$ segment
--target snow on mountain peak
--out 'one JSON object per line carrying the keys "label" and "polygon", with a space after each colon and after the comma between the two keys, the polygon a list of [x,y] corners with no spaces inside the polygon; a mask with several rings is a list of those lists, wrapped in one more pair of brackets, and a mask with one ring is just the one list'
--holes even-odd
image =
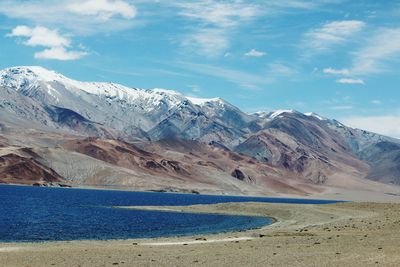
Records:
{"label": "snow on mountain peak", "polygon": [[[117,102],[126,109],[134,109],[140,112],[146,113],[151,112],[156,114],[165,112],[179,106],[184,102],[189,101],[200,108],[205,109],[207,114],[211,114],[217,111],[220,113],[229,110],[241,113],[239,109],[231,104],[220,98],[203,98],[187,97],[176,91],[159,88],[149,89],[130,88],[119,84],[106,82],[83,82],[71,79],[56,72],[48,70],[42,67],[34,66],[21,66],[8,68],[0,71],[0,85],[6,86],[22,92],[27,95],[33,96],[37,99],[48,104],[59,105],[61,100],[74,96],[75,98],[75,103],[88,102],[92,105],[98,105],[98,101],[102,101],[111,105]],[[246,118],[247,121],[252,118]]]}
{"label": "snow on mountain peak", "polygon": [[66,77],[61,74],[51,70],[48,70],[42,67],[38,66],[28,66],[24,67],[19,67],[19,69],[28,73],[32,73],[32,74],[36,75],[36,77],[44,81],[53,81],[61,79],[66,79]]}
{"label": "snow on mountain peak", "polygon": [[201,98],[189,97],[185,97],[194,104],[197,105],[201,106],[207,104],[205,103],[215,102],[219,102],[223,101],[222,99],[217,97],[218,98]]}
{"label": "snow on mountain peak", "polygon": [[151,91],[162,94],[173,95],[182,96],[182,94],[176,91],[167,89],[159,88],[153,88],[155,89],[150,89],[150,91]]}
{"label": "snow on mountain peak", "polygon": [[0,85],[14,88],[17,90],[25,90],[35,88],[46,88],[47,92],[55,94],[57,86],[55,83],[61,85],[68,90],[72,92],[81,94],[82,92],[94,95],[104,96],[109,99],[116,99],[123,100],[128,103],[135,104],[147,105],[146,111],[152,108],[149,106],[158,106],[163,103],[172,106],[176,105],[184,100],[184,96],[175,91],[157,88],[150,90],[131,88],[116,83],[104,82],[82,82],[68,78],[54,71],[48,70],[39,66],[18,66],[0,70]]}
{"label": "snow on mountain peak", "polygon": [[318,118],[316,119],[318,119],[322,121],[324,121],[328,120],[328,119],[313,112],[307,112],[303,114],[310,117]]}
{"label": "snow on mountain peak", "polygon": [[56,96],[58,84],[75,93],[81,94],[82,91],[89,94],[103,96],[109,99],[118,99],[135,105],[146,106],[145,110],[150,110],[159,106],[164,105],[171,107],[176,106],[183,101],[188,100],[194,104],[202,106],[208,103],[214,103],[223,106],[229,104],[220,98],[209,98],[211,99],[201,98],[187,97],[176,91],[159,88],[149,89],[130,88],[119,84],[106,82],[82,82],[68,78],[54,71],[48,70],[39,66],[18,66],[0,70],[0,85],[14,88],[17,90],[24,90],[32,88],[46,88],[50,95],[52,91]]}
{"label": "snow on mountain peak", "polygon": [[271,112],[268,117],[271,119],[273,119],[285,113],[289,113],[294,114],[292,113],[296,113],[298,112],[292,109],[279,109],[281,110],[276,110]]}
{"label": "snow on mountain peak", "polygon": [[252,114],[250,115],[256,116],[263,119],[269,119],[271,120],[276,118],[286,113],[293,114],[302,114],[309,117],[313,117],[319,120],[323,121],[330,120],[313,112],[310,112],[302,113],[292,109],[278,109],[280,110],[275,110],[271,112],[259,111]]}
{"label": "snow on mountain peak", "polygon": [[23,87],[33,86],[37,85],[39,81],[52,81],[62,76],[61,74],[57,74],[56,72],[50,71],[38,66],[19,66],[17,67],[13,67],[5,69],[0,71],[0,85],[6,86],[14,88],[19,89]]}
{"label": "snow on mountain peak", "polygon": [[253,113],[251,114],[253,115],[260,116],[264,116],[268,113],[264,111],[258,111]]}

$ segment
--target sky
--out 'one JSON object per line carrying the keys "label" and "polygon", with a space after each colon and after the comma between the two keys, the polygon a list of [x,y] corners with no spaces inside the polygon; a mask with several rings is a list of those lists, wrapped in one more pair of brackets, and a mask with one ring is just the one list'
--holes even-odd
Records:
{"label": "sky", "polygon": [[304,112],[314,112],[327,117],[336,119],[348,125],[400,138],[400,0],[377,1],[373,0],[319,0],[311,1],[289,0],[231,1],[203,0],[194,1],[166,0],[0,0],[0,68],[25,65],[38,65],[61,73],[71,78],[83,81],[107,81],[140,88],[162,88],[176,90],[187,96],[206,98],[220,97],[248,112],[294,109]]}

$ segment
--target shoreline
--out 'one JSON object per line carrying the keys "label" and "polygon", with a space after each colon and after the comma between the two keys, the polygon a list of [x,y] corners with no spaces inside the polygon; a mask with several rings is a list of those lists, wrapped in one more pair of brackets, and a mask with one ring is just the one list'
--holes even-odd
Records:
{"label": "shoreline", "polygon": [[[192,195],[194,196],[199,195],[229,197],[248,197],[261,198],[284,199],[302,199],[320,201],[318,200],[353,202],[362,202],[391,203],[400,203],[400,186],[396,186],[390,191],[381,192],[358,189],[350,189],[335,187],[326,187],[323,192],[312,195],[299,195],[278,193],[271,195],[248,195],[226,194],[221,194],[210,192],[191,193],[189,192],[158,192],[153,189],[127,188],[123,188],[116,186],[105,186],[83,185],[75,186],[71,184],[71,187],[51,186],[43,186],[44,188],[67,189],[91,190],[114,191],[147,193],[177,194]],[[0,186],[4,185],[28,187],[36,187],[36,186],[24,184],[10,184],[0,183]],[[368,198],[364,197],[368,195]]]}
{"label": "shoreline", "polygon": [[197,263],[207,266],[318,266],[376,266],[376,261],[382,266],[399,266],[400,256],[398,252],[398,243],[400,239],[400,204],[364,203],[351,202],[319,205],[258,203],[254,202],[246,203],[228,203],[205,205],[162,207],[146,207],[150,209],[166,208],[174,211],[242,215],[253,215],[274,217],[276,222],[261,228],[239,232],[173,237],[118,240],[98,240],[60,241],[40,243],[0,243],[0,265],[5,267],[32,266],[106,266],[118,265],[123,266],[186,266]]}
{"label": "shoreline", "polygon": [[[144,210],[166,212],[198,214],[224,215],[233,216],[240,216],[259,217],[266,218],[272,222],[263,226],[237,230],[230,230],[206,233],[193,233],[178,235],[167,236],[151,237],[143,237],[119,239],[87,239],[65,240],[54,240],[32,241],[0,241],[0,252],[1,250],[1,246],[7,244],[20,244],[25,245],[29,244],[33,245],[38,244],[49,244],[79,242],[101,242],[136,241],[148,241],[160,239],[179,239],[196,238],[200,236],[206,236],[210,237],[222,235],[234,235],[240,233],[245,233],[251,231],[263,230],[279,221],[274,217],[250,213],[242,213],[238,214],[234,212],[219,212],[196,210],[196,206],[204,206],[219,205],[217,204],[196,204],[198,205],[180,206],[110,206],[113,208],[139,210]],[[225,203],[221,203],[219,204],[242,203],[261,203],[259,202],[229,202]],[[189,207],[194,207],[194,211],[184,209]],[[310,205],[309,203],[304,205]]]}
{"label": "shoreline", "polygon": [[162,208],[174,211],[242,215],[253,215],[274,217],[276,222],[258,229],[253,229],[239,232],[173,237],[117,240],[102,240],[60,241],[40,243],[0,243],[0,266],[9,267],[28,266],[32,267],[47,266],[110,266],[115,265],[124,266],[184,266],[201,264],[207,266],[349,266],[400,266],[400,255],[397,250],[400,239],[400,204],[390,203],[362,203],[352,202],[316,205],[263,203],[255,202],[243,202],[241,203],[224,203],[207,205],[147,207],[154,210]]}
{"label": "shoreline", "polygon": [[[0,186],[9,186],[32,187],[55,189],[78,190],[90,190],[113,191],[145,193],[166,194],[178,194],[198,196],[207,196],[234,197],[242,198],[240,197],[259,198],[284,199],[300,200],[303,199],[307,200],[324,201],[349,202],[366,202],[389,203],[400,203],[400,186],[395,187],[399,189],[398,193],[386,192],[381,192],[358,190],[345,189],[343,188],[328,187],[325,192],[313,195],[301,195],[285,194],[265,195],[246,195],[224,194],[213,194],[209,192],[207,193],[171,192],[158,192],[154,190],[141,190],[137,188],[124,188],[101,186],[73,186],[69,187],[55,186],[38,186],[23,184],[10,184],[0,183]],[[361,195],[370,193],[375,196],[372,200],[368,199],[368,201],[363,195],[362,198],[348,197],[343,197],[334,190],[345,190],[346,194],[348,190],[359,193]]]}

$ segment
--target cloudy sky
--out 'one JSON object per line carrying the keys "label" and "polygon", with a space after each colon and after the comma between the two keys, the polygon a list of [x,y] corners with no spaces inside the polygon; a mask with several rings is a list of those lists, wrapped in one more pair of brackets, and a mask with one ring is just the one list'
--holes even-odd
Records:
{"label": "cloudy sky", "polygon": [[1,0],[0,5],[0,68],[21,65],[39,65],[62,73],[72,78],[88,81],[111,81],[134,87],[174,89],[187,95],[205,98],[219,96],[248,112],[288,108],[305,112],[312,111],[328,117],[340,120],[349,125],[400,137],[400,1],[374,1],[318,0],[312,1],[290,0],[231,1],[201,0],[197,1],[117,0]]}

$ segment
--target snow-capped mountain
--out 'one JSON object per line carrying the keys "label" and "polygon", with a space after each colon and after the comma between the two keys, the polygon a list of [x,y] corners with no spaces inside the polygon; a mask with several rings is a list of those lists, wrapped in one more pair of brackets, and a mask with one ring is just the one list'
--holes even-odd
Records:
{"label": "snow-capped mountain", "polygon": [[[252,118],[222,99],[204,99],[188,98],[177,92],[171,90],[157,89],[148,90],[136,88],[130,88],[117,84],[111,83],[81,82],[70,79],[56,72],[47,70],[41,67],[14,67],[0,71],[0,86],[14,90],[23,96],[28,97],[44,107],[52,106],[72,110],[88,120],[93,121],[122,132],[126,135],[135,134],[139,131],[149,132],[157,139],[174,135],[179,135],[184,132],[183,136],[188,138],[197,139],[210,133],[201,130],[209,127],[209,130],[235,127],[239,129]],[[37,121],[45,121],[41,114],[37,114]],[[22,113],[29,114],[30,118],[34,117],[29,109]],[[164,128],[167,123],[173,131]],[[233,135],[230,139],[238,137]],[[171,128],[177,128],[176,132]]]}
{"label": "snow-capped mountain", "polygon": [[[125,125],[132,126],[136,126],[140,125],[144,130],[148,130],[161,120],[159,118],[167,114],[185,100],[183,96],[176,92],[158,89],[150,90],[145,90],[134,88],[130,88],[117,84],[112,83],[80,82],[70,79],[53,71],[50,71],[40,67],[15,67],[0,71],[0,85],[5,87],[12,88],[21,94],[29,97],[44,105],[50,105],[74,110],[86,118],[110,126],[119,130],[124,130]],[[136,116],[131,116],[133,111]]]}
{"label": "snow-capped mountain", "polygon": [[[248,155],[262,163],[279,167],[308,179],[314,183],[325,183],[333,174],[342,173],[349,175],[368,176],[368,168],[382,168],[382,164],[394,166],[399,163],[395,156],[386,155],[396,155],[398,140],[361,130],[349,128],[337,121],[328,119],[314,113],[303,113],[293,110],[280,110],[247,114],[221,98],[204,99],[187,97],[173,90],[131,88],[114,83],[80,82],[66,77],[61,74],[39,67],[12,67],[0,71],[0,108],[3,117],[12,116],[49,128],[76,134],[129,141],[139,139],[143,141],[170,139],[194,140],[228,150]],[[397,168],[393,167],[390,172],[390,178],[384,181],[400,183],[400,177],[395,176]],[[373,160],[383,157],[380,165]],[[385,143],[396,145],[381,145]]]}

